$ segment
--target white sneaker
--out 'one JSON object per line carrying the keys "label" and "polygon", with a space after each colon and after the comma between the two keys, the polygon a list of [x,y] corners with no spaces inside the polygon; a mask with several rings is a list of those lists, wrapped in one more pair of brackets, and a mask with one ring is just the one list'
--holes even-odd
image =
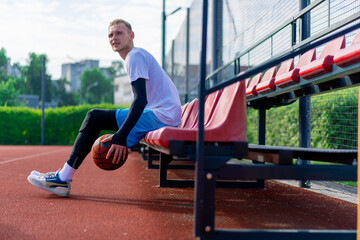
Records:
{"label": "white sneaker", "polygon": [[71,188],[71,180],[65,181],[61,181],[59,177],[59,171],[50,173],[40,173],[36,171],[35,170],[35,175],[31,174],[27,178],[29,182],[33,185],[42,189],[48,191],[57,195],[66,197],[69,196]]}
{"label": "white sneaker", "polygon": [[56,174],[56,172],[41,173],[37,171],[33,170],[35,171],[32,171],[30,175],[39,176],[46,176]]}

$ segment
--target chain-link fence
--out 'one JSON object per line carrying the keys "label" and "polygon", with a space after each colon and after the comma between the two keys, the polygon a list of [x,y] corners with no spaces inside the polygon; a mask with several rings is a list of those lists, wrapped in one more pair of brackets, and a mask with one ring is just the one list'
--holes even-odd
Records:
{"label": "chain-link fence", "polygon": [[[336,32],[346,25],[341,22],[360,11],[360,1],[352,0],[324,0],[310,1],[313,6],[307,17],[308,32],[304,33],[301,27],[303,23],[299,13],[301,1],[297,0],[271,0],[267,1],[259,0],[222,0],[217,1],[209,1],[209,17],[208,32],[207,73],[210,74],[217,69],[216,74],[209,78],[207,87],[226,80],[241,72],[265,62],[290,50],[301,43],[303,39],[319,35],[318,39],[328,32]],[[357,148],[357,95],[354,89],[348,89],[311,97],[311,147],[340,148]],[[181,29],[172,44],[172,48],[166,57],[166,70],[172,78],[179,90],[183,103],[197,97],[197,85],[199,81],[199,72],[201,40],[201,28],[202,0],[194,0],[182,25]],[[291,105],[267,110],[267,123],[266,144],[290,146],[298,146],[299,132],[298,101]],[[248,115],[248,139],[250,143],[256,143],[257,121],[257,112],[253,110]],[[350,44],[355,32],[346,35],[346,45]],[[316,52],[317,57],[321,52],[323,47],[319,46]],[[347,26],[360,21],[356,20],[352,22],[346,22]],[[340,24],[342,26],[332,29],[332,27]],[[298,57],[294,58],[296,64]],[[215,10],[213,4],[217,4]]]}

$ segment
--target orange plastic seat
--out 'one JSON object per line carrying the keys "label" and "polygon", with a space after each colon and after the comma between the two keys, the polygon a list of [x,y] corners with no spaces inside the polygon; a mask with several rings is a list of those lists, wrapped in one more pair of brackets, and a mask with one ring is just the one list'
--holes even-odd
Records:
{"label": "orange plastic seat", "polygon": [[[245,81],[240,81],[224,88],[209,95],[207,97],[205,101],[204,130],[205,128],[204,138],[205,142],[223,142],[246,141],[246,112],[245,89]],[[187,113],[184,112],[182,122],[179,127],[164,127],[147,133],[143,140],[144,141],[150,144],[165,148],[169,148],[169,140],[196,141],[197,135],[197,129],[198,123],[197,119],[198,111],[198,100],[193,100],[186,109]],[[196,115],[196,123],[192,122],[194,119]],[[193,106],[193,110],[189,111],[192,104]]]}
{"label": "orange plastic seat", "polygon": [[345,47],[345,37],[341,36],[327,43],[321,53],[318,59],[308,64],[301,67],[299,73],[301,77],[305,79],[309,79],[323,74],[331,71],[331,66],[334,62],[333,58],[336,53],[341,49]]}
{"label": "orange plastic seat", "polygon": [[261,94],[269,92],[275,90],[275,86],[274,82],[275,78],[274,79],[276,72],[276,67],[273,67],[266,71],[266,72],[260,81],[261,82],[257,84],[256,89],[257,93],[261,93]]}
{"label": "orange plastic seat", "polygon": [[280,88],[284,88],[285,87],[299,82],[299,71],[301,67],[310,63],[315,60],[315,49],[312,49],[301,55],[294,69],[293,63],[294,65],[294,63],[293,59],[288,60],[283,63],[282,64],[275,78],[275,85]]}
{"label": "orange plastic seat", "polygon": [[360,31],[359,29],[357,33],[354,37],[352,41],[350,46],[337,52],[334,56],[334,62],[337,66],[344,67],[348,66],[355,63],[360,62]]}

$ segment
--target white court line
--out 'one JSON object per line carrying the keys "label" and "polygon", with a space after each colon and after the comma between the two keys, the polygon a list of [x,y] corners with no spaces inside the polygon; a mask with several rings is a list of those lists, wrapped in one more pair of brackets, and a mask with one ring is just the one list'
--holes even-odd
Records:
{"label": "white court line", "polygon": [[16,158],[8,160],[2,161],[1,160],[0,165],[2,164],[18,161],[27,159],[36,157],[41,156],[47,155],[63,151],[68,150],[66,149],[59,149],[61,150],[50,151],[52,152],[47,152],[36,154],[31,155],[23,157]]}

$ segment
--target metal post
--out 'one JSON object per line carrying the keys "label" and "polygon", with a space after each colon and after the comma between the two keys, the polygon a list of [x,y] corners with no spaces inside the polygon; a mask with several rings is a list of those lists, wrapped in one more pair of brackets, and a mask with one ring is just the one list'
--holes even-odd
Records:
{"label": "metal post", "polygon": [[297,34],[296,21],[294,21],[291,23],[292,27],[292,36],[291,45],[293,46],[295,45],[297,40],[297,36],[296,36]]}
{"label": "metal post", "polygon": [[[310,141],[311,141],[311,98],[309,97],[303,97],[299,99],[299,146],[308,148],[311,147]],[[305,40],[306,38],[310,37],[310,13],[308,12],[302,17],[301,22],[301,40]],[[304,8],[310,4],[310,0],[300,0],[300,10],[304,9]],[[304,180],[299,182],[299,187],[310,187],[310,181]],[[305,165],[309,164],[311,162],[306,160],[298,159],[298,164]]]}
{"label": "metal post", "polygon": [[166,39],[165,41],[166,35],[166,20],[167,16],[169,16],[175,13],[181,9],[181,7],[179,7],[167,15],[165,11],[165,0],[163,0],[163,4],[162,19],[162,68],[165,69],[165,61]]}
{"label": "metal post", "polygon": [[331,11],[330,0],[327,1],[328,5],[328,27],[330,27],[331,17],[330,19]]}
{"label": "metal post", "polygon": [[44,139],[45,121],[45,115],[44,111],[45,107],[45,79],[46,75],[45,74],[46,70],[45,65],[45,60],[46,62],[45,56],[43,56],[42,73],[42,112],[41,129],[41,145],[44,145]]}
{"label": "metal post", "polygon": [[[266,108],[262,107],[259,107],[258,112],[258,144],[261,145],[265,145],[266,143]],[[264,188],[265,186],[265,180],[261,179],[257,179],[258,187],[260,188]],[[263,164],[265,163],[255,162],[253,160],[253,163],[259,164]]]}
{"label": "metal post", "polygon": [[[222,44],[223,34],[222,27],[223,17],[222,12],[223,6],[222,8],[223,1],[221,0],[213,0],[213,34],[212,39],[213,39],[212,60],[213,60],[212,71],[214,71],[222,65]],[[218,81],[218,74],[215,74],[212,80],[212,85],[216,85]]]}
{"label": "metal post", "polygon": [[[311,98],[309,97],[304,97],[299,99],[299,146],[301,147],[310,148],[311,146],[310,142],[311,132]],[[309,188],[311,184],[309,180],[304,180],[300,181],[299,186],[302,187]],[[298,159],[298,164],[303,165],[311,164],[310,163],[310,161],[306,160]]]}
{"label": "metal post", "polygon": [[258,110],[258,144],[261,145],[265,145],[266,143],[266,109],[262,107],[261,106]]}
{"label": "metal post", "polygon": [[[360,151],[359,153],[360,145],[360,119],[359,115],[360,111],[360,88],[358,88],[358,115],[357,130],[358,128],[357,135],[357,147],[358,151],[357,158],[359,161],[360,157]],[[360,198],[358,198],[357,209],[357,231],[359,231],[360,227]],[[359,180],[360,172],[360,165],[358,162],[357,167],[357,174]],[[357,190],[359,194],[360,191],[360,184],[356,184],[358,185]],[[358,237],[359,239],[359,235],[357,235]]]}
{"label": "metal post", "polygon": [[[196,147],[196,163],[195,202],[194,211],[195,221],[194,228],[195,236],[201,236],[205,232],[204,219],[204,199],[205,195],[204,190],[205,179],[204,164],[204,114],[205,92],[206,66],[206,56],[207,34],[207,24],[208,4],[208,0],[203,0],[202,19],[202,34],[201,47],[200,70],[199,100],[198,129]],[[210,231],[214,229],[212,229],[206,229]]]}
{"label": "metal post", "polygon": [[190,8],[187,8],[186,33],[186,68],[185,87],[185,102],[186,104],[189,100],[189,81],[190,81],[189,77],[190,77],[189,73],[189,69],[190,45]]}
{"label": "metal post", "polygon": [[171,79],[174,83],[175,81],[174,66],[175,58],[174,53],[175,55],[175,40],[172,40],[171,55]]}
{"label": "metal post", "polygon": [[163,0],[163,4],[162,19],[162,68],[165,69],[165,40],[166,28],[165,23],[166,19],[165,6],[165,0]]}

